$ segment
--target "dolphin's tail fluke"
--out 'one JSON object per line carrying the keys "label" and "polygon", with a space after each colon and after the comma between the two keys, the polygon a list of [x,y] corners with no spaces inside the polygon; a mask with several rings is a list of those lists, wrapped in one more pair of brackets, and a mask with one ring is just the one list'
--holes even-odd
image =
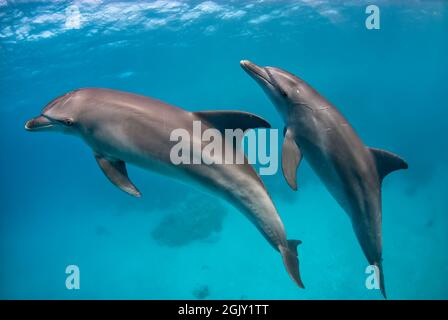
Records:
{"label": "dolphin's tail fluke", "polygon": [[382,263],[381,261],[379,262],[375,262],[374,264],[378,269],[379,273],[380,289],[381,292],[384,298],[387,299],[386,291],[385,286],[384,276]]}
{"label": "dolphin's tail fluke", "polygon": [[300,288],[304,288],[303,284],[300,277],[299,266],[297,247],[302,242],[299,240],[287,240],[287,247],[283,246],[278,246],[283,259],[283,261],[289,275]]}

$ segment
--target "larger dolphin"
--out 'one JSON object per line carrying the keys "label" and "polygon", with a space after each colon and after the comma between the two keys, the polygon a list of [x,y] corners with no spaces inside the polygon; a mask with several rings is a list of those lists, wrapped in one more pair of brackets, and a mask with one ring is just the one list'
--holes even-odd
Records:
{"label": "larger dolphin", "polygon": [[[98,164],[109,180],[118,187],[131,195],[139,197],[140,193],[127,176],[126,162],[185,181],[189,181],[211,193],[224,198],[246,215],[275,249],[281,253],[285,267],[291,277],[299,286],[304,287],[300,278],[297,251],[298,240],[287,240],[283,224],[270,197],[258,175],[247,161],[242,164],[185,164],[173,165],[170,156],[171,149],[177,142],[170,139],[173,130],[180,129],[188,131],[192,140],[190,144],[202,146],[203,140],[193,133],[193,121],[200,121],[203,132],[209,128],[215,128],[219,130],[239,128],[244,130],[259,127],[270,127],[266,121],[252,114],[235,111],[217,111],[189,112],[154,99],[129,93],[106,89],[89,88],[72,91],[51,101],[43,110],[41,115],[28,121],[24,127],[30,131],[57,131],[81,137],[91,148]],[[201,157],[200,148],[193,148],[193,158]],[[225,157],[223,152],[215,157]],[[245,250],[250,250],[247,244]],[[239,148],[236,152],[242,152]]]}
{"label": "larger dolphin", "polygon": [[364,253],[369,263],[378,267],[381,293],[386,297],[382,264],[382,229],[381,184],[384,177],[389,173],[395,170],[408,168],[407,163],[396,155],[386,151],[366,147],[352,127],[339,111],[327,100],[309,85],[296,76],[282,69],[271,67],[261,67],[244,59],[240,64],[245,71],[261,86],[278,110],[285,122],[284,140],[282,150],[282,170],[287,182],[293,190],[297,190],[296,172],[303,155],[308,161],[333,196],[348,214],[351,220],[353,228]]}

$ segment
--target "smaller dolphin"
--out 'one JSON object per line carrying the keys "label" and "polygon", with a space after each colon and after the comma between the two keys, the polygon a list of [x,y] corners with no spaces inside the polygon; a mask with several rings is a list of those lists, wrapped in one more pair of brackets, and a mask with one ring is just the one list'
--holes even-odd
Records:
{"label": "smaller dolphin", "polygon": [[241,66],[261,87],[269,97],[285,121],[284,140],[282,150],[282,168],[285,179],[293,190],[297,190],[296,172],[303,156],[305,157],[333,196],[350,217],[353,228],[364,253],[369,263],[376,266],[379,272],[380,288],[384,298],[386,295],[382,263],[382,227],[381,184],[384,177],[391,172],[395,170],[408,168],[407,163],[395,154],[382,150],[366,147],[349,123],[333,105],[303,80],[284,70],[273,67],[261,67],[247,60],[242,60]]}
{"label": "smaller dolphin", "polygon": [[[87,88],[70,92],[51,101],[43,110],[41,115],[26,122],[25,129],[29,131],[47,131],[60,132],[81,137],[91,148],[99,166],[108,179],[124,192],[137,197],[142,195],[128,177],[126,163],[130,163],[195,186],[214,195],[225,199],[247,216],[267,240],[281,255],[288,273],[299,287],[304,287],[300,278],[297,251],[298,240],[287,240],[283,224],[261,179],[246,159],[243,164],[186,164],[174,165],[169,156],[176,142],[171,140],[171,132],[181,129],[190,133],[192,146],[206,144],[193,133],[193,121],[201,121],[203,130],[213,128],[223,132],[227,129],[240,129],[245,130],[253,128],[270,127],[269,123],[255,115],[237,111],[212,111],[190,112],[151,98],[115,90],[95,88]],[[221,150],[215,150],[215,156],[224,159],[227,146]],[[193,147],[193,159],[200,159],[202,155]],[[237,148],[234,152],[244,152]]]}

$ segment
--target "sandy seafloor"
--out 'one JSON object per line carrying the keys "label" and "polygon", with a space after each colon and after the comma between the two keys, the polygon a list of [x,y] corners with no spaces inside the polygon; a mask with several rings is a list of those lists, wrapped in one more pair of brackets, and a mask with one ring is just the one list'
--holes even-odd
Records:
{"label": "sandy seafloor", "polygon": [[[143,193],[143,199],[134,199],[119,191],[103,176],[87,146],[73,137],[48,133],[30,134],[22,128],[27,119],[38,114],[45,104],[56,96],[78,87],[107,87],[152,96],[189,110],[238,109],[254,112],[269,120],[274,128],[283,129],[280,117],[266,96],[239,66],[240,59],[249,59],[259,64],[283,67],[305,79],[337,106],[352,124],[367,145],[395,152],[406,159],[410,168],[390,175],[383,184],[383,218],[384,268],[388,296],[393,299],[447,299],[448,221],[446,128],[447,108],[448,4],[443,1],[377,1],[381,11],[381,30],[369,31],[364,27],[366,3],[330,1],[210,1],[130,3],[104,1],[37,3],[14,3],[2,0],[0,4],[0,174],[1,203],[0,218],[0,298],[5,299],[303,299],[381,299],[380,293],[364,287],[366,261],[356,240],[348,218],[305,162],[298,171],[300,190],[295,193],[288,188],[281,174],[263,178],[286,227],[289,238],[302,240],[299,250],[302,277],[307,289],[298,289],[285,272],[280,257],[241,213],[229,206],[178,182],[129,166],[129,175]],[[79,266],[81,273],[81,290],[67,290],[65,286],[65,267],[71,264]],[[81,20],[67,23],[66,7],[77,5]]]}

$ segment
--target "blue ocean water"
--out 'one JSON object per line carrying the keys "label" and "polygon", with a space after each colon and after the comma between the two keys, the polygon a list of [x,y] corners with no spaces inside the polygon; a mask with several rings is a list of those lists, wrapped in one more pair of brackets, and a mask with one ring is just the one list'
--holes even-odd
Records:
{"label": "blue ocean water", "polygon": [[[316,0],[278,1],[180,1],[126,2],[94,0],[41,2],[0,0],[0,186],[1,194],[0,225],[0,298],[5,299],[202,299],[381,299],[380,292],[365,288],[367,263],[356,240],[348,218],[306,163],[299,170],[300,191],[294,192],[289,189],[280,173],[263,178],[286,227],[289,238],[303,240],[299,252],[302,276],[306,289],[298,289],[285,272],[280,257],[242,214],[224,202],[204,195],[189,186],[132,166],[128,166],[129,174],[143,193],[143,199],[134,199],[121,192],[104,177],[88,147],[77,138],[51,133],[32,134],[24,130],[24,121],[39,114],[46,102],[70,90],[82,87],[107,87],[151,96],[189,110],[238,109],[256,113],[269,120],[274,128],[284,128],[280,117],[264,94],[239,66],[240,59],[248,59],[258,64],[282,67],[302,77],[336,105],[352,124],[367,145],[392,151],[405,158],[411,168],[390,175],[383,184],[383,217],[384,269],[388,294],[391,299],[447,299],[448,229],[446,122],[448,93],[448,42],[448,3],[444,1],[374,1],[381,11],[381,29],[367,31],[365,24],[367,2]],[[66,290],[67,265],[77,265],[80,270],[80,290]]]}

